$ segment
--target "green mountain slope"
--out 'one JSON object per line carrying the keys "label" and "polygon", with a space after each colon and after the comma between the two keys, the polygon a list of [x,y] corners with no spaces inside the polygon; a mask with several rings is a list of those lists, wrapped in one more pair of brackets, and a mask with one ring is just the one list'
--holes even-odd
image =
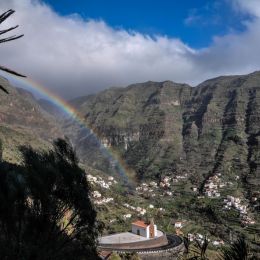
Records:
{"label": "green mountain slope", "polygon": [[[174,223],[181,220],[184,224],[182,231],[186,234],[209,234],[212,239],[223,239],[227,241],[242,232],[253,244],[259,241],[259,197],[260,184],[259,175],[260,152],[259,146],[260,114],[260,71],[248,75],[220,77],[206,81],[194,88],[184,84],[179,84],[168,81],[162,82],[148,82],[129,86],[125,88],[112,88],[95,95],[80,97],[70,102],[79,110],[92,130],[63,115],[56,106],[48,101],[35,99],[28,91],[14,88],[4,79],[0,77],[0,82],[11,94],[2,93],[0,97],[0,140],[3,146],[3,159],[13,162],[19,162],[18,145],[29,144],[35,148],[49,149],[51,141],[59,136],[68,136],[74,145],[83,167],[92,179],[93,194],[99,192],[102,196],[94,198],[100,220],[104,221],[106,232],[122,231],[136,218],[153,216],[160,229],[170,233],[175,232]],[[104,148],[100,149],[100,142],[92,135],[93,130],[105,146],[109,147],[122,157],[134,176],[129,176],[133,183],[132,189],[127,189],[121,182],[116,170],[114,158],[109,156]],[[118,182],[111,181],[111,177],[115,178]]]}
{"label": "green mountain slope", "polygon": [[40,107],[33,95],[29,92],[25,90],[15,88],[9,84],[7,80],[1,77],[0,78],[0,84],[8,90],[9,94],[1,93],[0,98],[0,140],[2,140],[3,148],[3,159],[12,162],[19,162],[20,158],[19,157],[18,147],[21,145],[30,145],[35,148],[48,149],[53,139],[63,135],[59,128],[55,123],[54,117],[44,112]]}
{"label": "green mountain slope", "polygon": [[[259,108],[260,102],[259,98],[260,92],[260,71],[244,76],[229,76],[216,78],[206,81],[194,88],[187,85],[174,83],[169,81],[163,82],[149,82],[132,85],[126,88],[114,88],[106,90],[96,95],[73,100],[72,103],[85,115],[85,119],[98,134],[105,145],[117,150],[131,168],[135,170],[138,179],[160,179],[166,175],[172,176],[187,173],[191,182],[203,189],[204,184],[210,176],[220,173],[228,179],[232,179],[235,175],[239,176],[245,191],[252,196],[259,190],[260,153],[259,141],[260,135]],[[88,150],[88,146],[81,146],[81,154]]]}

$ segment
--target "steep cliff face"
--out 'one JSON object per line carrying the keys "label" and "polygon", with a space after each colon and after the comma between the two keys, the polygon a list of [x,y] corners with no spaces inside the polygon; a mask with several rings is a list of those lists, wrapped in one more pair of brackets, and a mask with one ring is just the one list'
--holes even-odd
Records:
{"label": "steep cliff face", "polygon": [[[132,85],[127,88],[114,88],[105,91],[96,96],[88,97],[85,102],[80,99],[80,101],[74,100],[73,103],[85,116],[87,122],[95,132],[97,132],[105,146],[111,146],[117,150],[126,161],[128,165],[134,168],[138,173],[139,177],[151,175],[152,176],[160,174],[157,168],[166,165],[163,161],[164,158],[168,159],[166,171],[171,170],[177,165],[175,161],[180,161],[180,155],[183,151],[182,144],[182,108],[184,100],[190,95],[191,88],[186,85],[178,85],[171,82],[156,83],[152,82],[147,83]],[[146,172],[149,168],[150,173]]]}
{"label": "steep cliff face", "polygon": [[30,145],[36,148],[40,148],[42,149],[50,147],[52,141],[59,136],[64,136],[56,124],[54,118],[50,115],[44,112],[40,107],[37,101],[31,93],[25,90],[15,88],[9,84],[7,80],[1,77],[0,78],[0,83],[4,88],[8,90],[9,94],[3,93],[0,94],[0,140],[2,141],[3,149],[3,159],[13,162],[19,162],[19,156],[18,147],[21,145]]}
{"label": "steep cliff face", "polygon": [[[216,78],[206,81],[194,88],[184,84],[178,84],[168,81],[159,83],[155,82],[149,82],[132,85],[126,88],[114,88],[104,91],[97,95],[73,100],[72,102],[85,116],[86,121],[98,132],[104,145],[111,146],[120,153],[130,167],[134,169],[139,178],[158,178],[162,175],[188,173],[192,182],[202,185],[212,175],[220,172],[229,179],[239,174],[245,185],[259,185],[259,171],[260,155],[259,151],[260,107],[259,101],[260,89],[260,71],[244,76],[229,76]],[[85,146],[80,149],[87,149]]]}

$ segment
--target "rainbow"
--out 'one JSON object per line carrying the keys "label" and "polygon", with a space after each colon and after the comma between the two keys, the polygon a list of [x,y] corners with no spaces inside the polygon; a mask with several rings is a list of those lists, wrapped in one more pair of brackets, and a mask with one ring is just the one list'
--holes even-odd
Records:
{"label": "rainbow", "polygon": [[84,127],[89,130],[100,146],[100,149],[105,157],[111,162],[113,162],[114,167],[116,171],[120,174],[120,176],[124,182],[124,183],[129,185],[128,175],[127,174],[130,170],[120,156],[111,148],[105,147],[101,141],[101,138],[97,132],[90,126],[88,124],[83,116],[73,106],[56,94],[32,79],[27,77],[25,78],[17,77],[3,72],[0,73],[5,75],[4,77],[8,79],[13,86],[20,86],[25,88],[49,100],[53,103],[59,108],[68,116],[80,125]]}

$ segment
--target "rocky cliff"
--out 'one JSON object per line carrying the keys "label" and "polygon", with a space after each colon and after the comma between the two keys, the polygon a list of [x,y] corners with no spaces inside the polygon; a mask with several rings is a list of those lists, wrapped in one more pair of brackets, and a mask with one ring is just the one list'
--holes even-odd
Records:
{"label": "rocky cliff", "polygon": [[[205,81],[196,87],[191,87],[185,84],[179,84],[168,81],[162,82],[148,82],[129,86],[125,88],[111,88],[93,96],[82,97],[71,102],[85,115],[85,119],[98,134],[105,146],[110,146],[117,150],[131,168],[135,170],[138,179],[146,178],[159,179],[166,175],[174,175],[188,173],[192,182],[203,187],[204,182],[212,175],[220,173],[228,179],[238,175],[245,188],[250,193],[257,192],[260,183],[259,179],[260,171],[260,83],[260,71],[244,76],[225,76]],[[80,150],[88,150],[88,146],[81,146]]]}

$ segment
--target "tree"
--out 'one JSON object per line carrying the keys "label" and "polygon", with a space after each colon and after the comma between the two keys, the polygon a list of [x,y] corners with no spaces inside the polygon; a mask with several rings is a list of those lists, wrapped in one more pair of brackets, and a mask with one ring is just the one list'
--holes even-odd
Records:
{"label": "tree", "polygon": [[120,259],[125,260],[140,260],[140,256],[139,258],[138,253],[134,252],[130,253],[124,253],[120,254],[121,259],[120,257]]}
{"label": "tree", "polygon": [[194,244],[191,244],[191,243],[186,236],[183,239],[185,250],[185,251],[182,256],[179,257],[179,259],[192,260],[208,260],[208,258],[206,254],[208,248],[209,242],[206,236],[205,236],[202,242],[196,239],[195,238]]}
{"label": "tree", "polygon": [[244,237],[241,236],[232,244],[228,247],[224,247],[222,250],[220,257],[221,260],[250,260],[257,259],[256,257],[250,254],[249,246],[246,241]]}
{"label": "tree", "polygon": [[108,259],[111,260],[121,260],[121,258],[117,253],[113,252],[109,257]]}
{"label": "tree", "polygon": [[[23,34],[19,35],[15,35],[4,38],[0,38],[0,44],[3,43],[11,41],[16,40],[24,36]],[[16,11],[10,9],[10,10],[7,11],[0,15],[0,25]],[[0,70],[2,70],[11,74],[22,77],[26,77],[25,76],[10,69],[0,65]],[[19,27],[17,24],[16,26],[8,28],[9,29],[0,30],[0,35],[2,35],[14,30],[15,29]],[[0,85],[0,89],[6,93],[8,94],[8,92],[4,87]]]}
{"label": "tree", "polygon": [[183,238],[183,242],[185,249],[185,254],[188,255],[189,253],[191,243],[188,238],[189,237],[185,236]]}
{"label": "tree", "polygon": [[99,227],[96,221],[96,213],[90,200],[89,195],[90,195],[89,188],[84,171],[78,167],[78,162],[72,147],[64,140],[59,139],[54,142],[54,150],[46,152],[37,152],[29,147],[22,147],[23,164],[20,166],[2,163],[0,178],[0,259],[98,259],[96,249]]}
{"label": "tree", "polygon": [[199,259],[204,260],[208,259],[206,255],[207,247],[208,249],[209,242],[206,236],[205,236],[203,241],[201,242],[196,239],[195,238],[196,246],[195,244],[196,249],[195,252],[199,257]]}
{"label": "tree", "polygon": [[0,139],[0,163],[2,160],[2,148],[3,150],[2,145],[2,141]]}

